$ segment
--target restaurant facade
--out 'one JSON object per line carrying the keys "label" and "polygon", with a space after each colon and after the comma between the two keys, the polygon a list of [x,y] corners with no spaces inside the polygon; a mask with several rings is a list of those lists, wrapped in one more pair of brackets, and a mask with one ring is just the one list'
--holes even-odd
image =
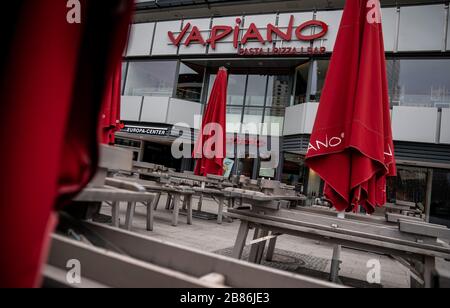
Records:
{"label": "restaurant facade", "polygon": [[[180,140],[180,133],[189,127],[192,136],[182,135],[186,144],[193,144],[201,122],[201,117],[219,67],[226,67],[229,73],[227,102],[227,155],[232,164],[232,174],[258,178],[272,178],[295,186],[308,197],[310,203],[322,196],[323,183],[319,177],[305,166],[304,159],[310,143],[309,138],[312,130],[342,14],[343,1],[329,1],[326,7],[307,1],[224,1],[202,6],[186,3],[164,7],[162,0],[157,7],[153,1],[139,1],[122,67],[122,105],[121,118],[126,127],[117,134],[117,145],[134,150],[136,160],[162,164],[180,171],[193,170],[193,160],[188,158],[174,159],[171,154],[172,146]],[[450,225],[450,17],[448,1],[381,1],[393,130],[399,177],[390,180],[387,193],[390,202],[399,200],[413,202],[421,206],[431,222]],[[378,1],[368,1],[375,9]]]}

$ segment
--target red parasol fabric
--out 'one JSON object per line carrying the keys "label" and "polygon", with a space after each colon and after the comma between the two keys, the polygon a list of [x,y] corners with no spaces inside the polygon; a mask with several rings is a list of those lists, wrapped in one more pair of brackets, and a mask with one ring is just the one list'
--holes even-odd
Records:
{"label": "red parasol fabric", "polygon": [[202,122],[202,130],[196,143],[193,156],[197,159],[195,170],[195,175],[207,176],[208,174],[215,175],[223,175],[223,162],[226,155],[226,105],[228,78],[228,74],[226,68],[220,68],[211,92],[210,98]]}
{"label": "red parasol fabric", "polygon": [[0,287],[34,287],[40,284],[40,273],[47,251],[50,233],[54,230],[57,219],[55,210],[67,204],[91,179],[97,167],[99,114],[107,82],[121,59],[133,10],[133,0],[100,1],[90,0],[81,0],[81,23],[70,23],[67,18],[70,9],[65,1],[43,0],[38,1],[18,1],[8,13],[13,20],[4,30],[11,35],[2,38],[5,56],[0,59],[0,120],[3,126],[0,136],[5,145],[0,153],[0,160],[3,164],[0,191],[0,215],[2,219],[0,226]]}
{"label": "red parasol fabric", "polygon": [[115,141],[115,133],[124,127],[120,120],[121,89],[122,69],[122,63],[119,63],[113,75],[108,82],[101,113],[101,142],[104,144],[114,145]]}
{"label": "red parasol fabric", "polygon": [[380,5],[379,0],[347,0],[323,92],[306,159],[307,165],[319,174],[325,182],[325,195],[337,210],[344,211],[356,210],[358,206],[363,206],[369,213],[373,213],[376,207],[382,207],[386,201],[386,176],[396,176],[396,169],[394,156],[385,59],[382,30]]}

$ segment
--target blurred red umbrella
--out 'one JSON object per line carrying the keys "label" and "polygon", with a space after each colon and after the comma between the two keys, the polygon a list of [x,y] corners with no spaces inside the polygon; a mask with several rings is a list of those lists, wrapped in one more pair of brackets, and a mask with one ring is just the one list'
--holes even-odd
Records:
{"label": "blurred red umbrella", "polygon": [[384,48],[379,0],[353,0],[347,1],[330,65],[306,159],[308,166],[319,174],[326,183],[325,195],[339,211],[348,210],[356,210],[360,204],[371,214],[376,207],[382,207],[386,201],[386,176],[396,176],[396,171],[392,135]]}
{"label": "blurred red umbrella", "polygon": [[122,63],[120,62],[117,66],[113,74],[108,82],[104,99],[102,107],[101,116],[101,143],[106,144],[113,145],[115,142],[115,133],[124,127],[120,120],[121,89],[122,69]]}
{"label": "blurred red umbrella", "polygon": [[228,74],[226,68],[220,68],[213,86],[207,106],[203,117],[202,128],[195,146],[193,157],[197,159],[195,170],[195,175],[207,176],[208,174],[215,175],[223,175],[223,162],[226,155],[226,102],[227,94]]}
{"label": "blurred red umbrella", "polygon": [[39,276],[47,251],[50,233],[54,228],[57,220],[55,210],[67,204],[91,179],[95,172],[98,160],[98,144],[99,116],[107,82],[120,62],[133,10],[133,0],[113,0],[109,1],[81,0],[81,23],[69,23],[67,18],[69,11],[66,1],[43,0],[39,1],[13,1],[13,5],[4,10],[13,21],[2,26],[2,55],[0,61],[0,121],[4,127],[0,132],[0,138],[5,145],[0,152],[0,160],[2,164],[0,190],[0,216],[2,220],[0,227],[0,287],[28,287],[39,286]]}

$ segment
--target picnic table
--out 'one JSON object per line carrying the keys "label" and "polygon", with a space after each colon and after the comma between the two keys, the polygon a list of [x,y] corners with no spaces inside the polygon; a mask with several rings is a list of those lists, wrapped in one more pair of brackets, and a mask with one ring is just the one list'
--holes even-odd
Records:
{"label": "picnic table", "polygon": [[[311,278],[274,269],[255,265],[211,253],[171,244],[165,241],[147,237],[111,227],[89,222],[81,222],[82,228],[73,230],[87,241],[77,241],[71,238],[56,234],[52,235],[52,244],[47,263],[44,269],[45,286],[53,286],[74,288],[83,287],[109,287],[130,288],[134,287],[179,288],[259,288],[263,289],[272,288],[340,288],[341,286]],[[80,284],[70,284],[67,280],[67,261],[77,259],[83,266],[81,274],[82,278]]]}
{"label": "picnic table", "polygon": [[394,203],[387,203],[385,206],[387,212],[400,214],[408,216],[421,216],[423,213],[423,211],[419,209],[416,203],[406,201],[398,200]]}
{"label": "picnic table", "polygon": [[[250,262],[261,263],[267,242],[269,242],[266,259],[271,260],[274,254],[277,238],[285,234],[331,243],[334,247],[330,276],[330,280],[337,281],[340,261],[340,252],[343,247],[382,254],[396,256],[398,260],[410,270],[414,279],[427,287],[432,286],[432,275],[435,268],[436,258],[450,259],[450,247],[437,239],[448,236],[449,232],[447,228],[409,219],[399,220],[395,223],[373,219],[342,218],[337,216],[335,211],[333,215],[296,210],[276,209],[272,207],[262,206],[254,206],[250,209],[230,209],[228,213],[232,218],[240,219],[241,223],[233,252],[233,257],[238,259],[242,257],[243,250],[246,245],[247,237],[250,229],[255,229],[254,239],[249,243],[251,247]],[[416,268],[417,263],[422,266]]]}
{"label": "picnic table", "polygon": [[[197,211],[201,214],[203,206],[203,201],[205,197],[209,197],[218,203],[218,207],[217,220],[218,224],[222,224],[224,214],[224,207],[226,199],[227,199],[222,191],[223,188],[233,186],[233,184],[226,181],[225,177],[213,176],[204,177],[202,176],[197,176],[190,173],[180,173],[171,171],[167,173],[142,171],[134,170],[133,172],[146,179],[144,180],[134,180],[138,183],[143,184],[147,182],[139,182],[142,181],[152,182],[150,180],[154,181],[153,185],[159,185],[159,187],[169,186],[178,187],[187,187],[186,189],[193,190],[195,194],[199,199],[197,207]],[[165,208],[169,208],[169,204],[173,201],[173,195],[170,191],[163,189],[159,189],[161,193],[168,193],[168,203]],[[157,198],[161,197],[157,186],[156,186],[148,190],[159,194]],[[188,217],[192,217],[192,207],[188,211]],[[183,208],[187,208],[187,204],[183,204]]]}
{"label": "picnic table", "polygon": [[[170,209],[173,205],[173,212],[172,225],[177,227],[181,208],[186,208],[187,212],[187,224],[192,225],[192,199],[195,193],[195,191],[189,187],[185,186],[174,186],[140,179],[121,177],[115,177],[116,180],[129,181],[135,183],[143,187],[148,192],[156,195],[154,201],[150,207],[147,207],[147,211],[151,213],[147,215],[153,219],[154,215],[153,212],[157,210],[161,196],[164,193],[168,195],[166,206],[166,209]],[[152,232],[152,229],[147,230]]]}
{"label": "picnic table", "polygon": [[[133,217],[135,209],[136,203],[140,202],[147,206],[147,208],[151,208],[156,196],[153,194],[146,192],[143,187],[125,182],[111,179],[107,179],[106,185],[99,187],[86,187],[78,196],[74,198],[74,201],[79,202],[111,202],[112,212],[112,224],[115,228],[120,226],[120,203],[125,202],[128,204],[127,209],[125,227],[127,230],[131,230]],[[149,213],[147,220],[147,228],[153,230],[153,213]]]}

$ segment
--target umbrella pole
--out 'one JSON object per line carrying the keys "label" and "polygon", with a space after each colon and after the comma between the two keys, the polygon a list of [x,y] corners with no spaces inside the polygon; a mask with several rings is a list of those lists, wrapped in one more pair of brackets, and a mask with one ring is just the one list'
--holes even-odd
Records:
{"label": "umbrella pole", "polygon": [[339,283],[339,278],[340,264],[342,263],[340,260],[341,256],[342,246],[340,245],[335,245],[333,252],[333,255],[331,265],[330,278],[330,282]]}

